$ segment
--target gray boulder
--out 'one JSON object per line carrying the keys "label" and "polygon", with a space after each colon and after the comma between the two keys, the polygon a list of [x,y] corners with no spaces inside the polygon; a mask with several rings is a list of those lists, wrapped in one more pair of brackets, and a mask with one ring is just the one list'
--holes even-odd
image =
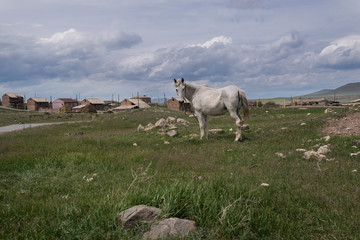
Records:
{"label": "gray boulder", "polygon": [[159,223],[158,223],[152,226],[150,231],[146,232],[143,236],[143,240],[149,240],[147,239],[153,240],[161,238],[165,238],[169,236],[169,235],[183,237],[187,236],[191,231],[195,231],[196,229],[195,222],[190,220],[175,218],[171,218],[160,221]]}
{"label": "gray boulder", "polygon": [[118,218],[118,224],[122,226],[125,229],[131,229],[135,227],[138,223],[156,220],[161,213],[161,209],[144,205],[137,205],[119,213]]}

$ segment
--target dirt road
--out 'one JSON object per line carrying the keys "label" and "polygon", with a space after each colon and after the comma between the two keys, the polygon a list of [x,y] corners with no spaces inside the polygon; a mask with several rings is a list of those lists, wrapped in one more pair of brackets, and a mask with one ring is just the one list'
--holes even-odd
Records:
{"label": "dirt road", "polygon": [[38,127],[43,126],[49,125],[53,125],[67,123],[74,123],[79,121],[74,121],[72,122],[61,122],[43,123],[38,123],[20,124],[16,124],[0,127],[0,134],[3,134],[15,131],[22,130],[26,128]]}

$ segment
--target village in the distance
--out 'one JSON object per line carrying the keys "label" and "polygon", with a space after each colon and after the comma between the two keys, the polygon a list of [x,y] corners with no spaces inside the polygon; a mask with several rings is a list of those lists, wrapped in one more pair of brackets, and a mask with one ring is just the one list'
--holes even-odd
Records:
{"label": "village in the distance", "polygon": [[186,103],[181,105],[176,98],[166,99],[161,103],[152,103],[151,98],[145,95],[138,95],[131,98],[127,98],[121,101],[103,101],[97,98],[86,98],[81,101],[71,98],[59,98],[53,101],[49,101],[47,98],[41,97],[35,97],[29,98],[25,103],[25,98],[23,95],[15,93],[6,93],[2,95],[1,104],[4,107],[33,111],[53,113],[88,113],[107,112],[112,113],[121,112],[133,109],[137,109],[148,108],[155,105],[161,105],[176,110],[185,110],[190,111],[190,104]]}
{"label": "village in the distance", "polygon": [[[135,109],[141,109],[159,105],[175,110],[192,112],[190,103],[186,101],[182,104],[175,98],[165,99],[155,99],[153,103],[151,97],[138,94],[130,98],[116,101],[112,100],[108,101],[103,101],[97,98],[86,98],[80,101],[72,98],[59,98],[51,102],[47,98],[41,97],[33,97],[29,98],[25,101],[24,95],[16,93],[4,93],[0,102],[3,107],[33,111],[55,113],[95,113],[102,112],[115,113]],[[306,95],[300,97],[264,99],[250,99],[248,103],[250,107],[261,107],[270,108],[285,107],[308,106],[329,106],[356,105],[360,105],[360,82],[346,84],[335,89],[326,89]]]}

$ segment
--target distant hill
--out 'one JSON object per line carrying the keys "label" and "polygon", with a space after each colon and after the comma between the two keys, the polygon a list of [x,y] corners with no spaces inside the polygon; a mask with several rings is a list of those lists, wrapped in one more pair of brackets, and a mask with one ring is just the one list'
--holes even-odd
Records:
{"label": "distant hill", "polygon": [[335,89],[325,89],[309,94],[302,96],[305,97],[325,97],[334,96],[334,92],[336,96],[341,96],[356,95],[360,95],[360,82],[355,82],[357,83],[351,83],[347,84]]}

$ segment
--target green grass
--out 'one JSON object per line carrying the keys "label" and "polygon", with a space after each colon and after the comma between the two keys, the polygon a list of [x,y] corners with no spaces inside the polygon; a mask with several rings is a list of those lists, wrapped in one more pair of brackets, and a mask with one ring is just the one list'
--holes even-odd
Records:
{"label": "green grass", "polygon": [[[250,121],[251,131],[243,132],[244,142],[234,142],[234,123],[228,115],[209,117],[209,128],[223,128],[225,133],[211,136],[209,140],[190,139],[189,134],[200,133],[196,119],[186,117],[182,113],[160,108],[144,109],[113,115],[101,115],[92,121],[28,129],[0,136],[0,239],[140,239],[140,233],[133,231],[127,232],[117,226],[117,213],[139,203],[162,208],[162,217],[178,217],[195,220],[199,230],[190,235],[187,239],[357,239],[360,234],[359,226],[360,218],[360,195],[359,172],[351,172],[355,169],[360,170],[359,156],[350,157],[356,137],[332,137],[329,143],[334,147],[328,157],[336,160],[325,162],[303,159],[303,154],[294,151],[298,148],[314,149],[314,144],[325,144],[320,130],[325,123],[324,108],[294,109],[252,109]],[[183,117],[190,121],[190,127],[178,127],[179,136],[174,138],[159,135],[156,130],[149,132],[136,132],[137,124],[155,123],[158,118],[167,116]],[[338,110],[334,117],[344,116],[344,110]],[[276,156],[276,151],[287,155],[284,159]],[[27,118],[26,113],[19,113],[19,118]],[[3,126],[13,120],[2,120]],[[83,135],[67,135],[82,131]],[[269,187],[263,187],[260,183],[269,183]],[[9,113],[0,112],[1,117]],[[91,118],[83,114],[84,119]],[[163,141],[170,141],[168,146]]]}

